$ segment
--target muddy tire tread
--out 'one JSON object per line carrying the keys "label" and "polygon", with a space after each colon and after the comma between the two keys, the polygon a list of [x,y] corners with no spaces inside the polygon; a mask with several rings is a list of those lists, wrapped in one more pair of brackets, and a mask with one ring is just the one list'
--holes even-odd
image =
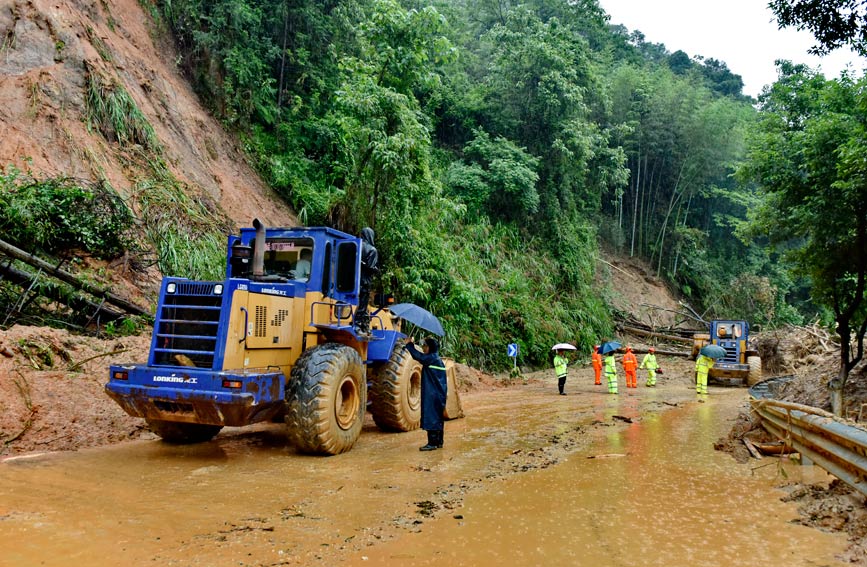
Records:
{"label": "muddy tire tread", "polygon": [[382,365],[374,372],[370,386],[371,413],[376,424],[381,430],[386,431],[406,432],[419,429],[421,417],[420,408],[420,399],[415,411],[411,410],[403,400],[409,396],[407,390],[410,386],[409,381],[414,366],[418,366],[421,372],[421,365],[410,356],[403,348],[403,343],[399,342],[395,347],[388,362]]}
{"label": "muddy tire tread", "polygon": [[[366,390],[364,380],[364,366],[359,354],[350,347],[336,343],[327,343],[309,349],[303,353],[293,367],[286,391],[287,410],[285,419],[287,424],[290,442],[301,452],[314,454],[333,455],[349,451],[360,436],[366,405]],[[360,400],[357,419],[348,430],[342,430],[337,423],[334,405],[334,391],[340,379],[348,372],[354,374]]]}
{"label": "muddy tire tread", "polygon": [[746,382],[747,382],[747,386],[752,386],[762,381],[762,362],[760,356],[750,356],[746,359],[749,366],[749,370]]}

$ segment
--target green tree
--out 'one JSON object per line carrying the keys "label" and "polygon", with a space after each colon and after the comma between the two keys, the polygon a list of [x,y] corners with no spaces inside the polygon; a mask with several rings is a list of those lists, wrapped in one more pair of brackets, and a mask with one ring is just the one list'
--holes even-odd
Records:
{"label": "green tree", "polygon": [[273,124],[276,108],[276,89],[271,70],[276,64],[279,52],[268,26],[273,7],[270,3],[253,0],[217,0],[211,3],[198,0],[177,0],[173,2],[163,1],[163,9],[189,59],[185,64],[195,79],[200,93],[212,104],[219,116],[231,123],[246,127],[253,121]]}
{"label": "green tree", "polygon": [[755,181],[767,195],[753,218],[752,233],[766,235],[772,244],[780,248],[799,274],[809,277],[814,299],[832,310],[841,342],[839,374],[830,384],[832,409],[839,416],[843,409],[843,390],[851,370],[864,356],[864,335],[867,330],[867,297],[865,285],[867,277],[867,160],[867,80],[854,81],[845,76],[838,80],[830,80],[803,66],[780,61],[780,78],[762,98],[761,118],[740,175],[742,179]]}
{"label": "green tree", "polygon": [[538,192],[540,197],[539,215],[543,221],[579,210],[597,210],[599,201],[599,189],[624,183],[622,152],[609,146],[610,133],[604,125],[594,119],[596,112],[603,113],[605,93],[588,45],[579,31],[555,18],[545,21],[525,6],[508,13],[504,24],[495,26],[482,39],[482,47],[488,54],[489,63],[485,71],[487,131],[512,141],[540,160]]}
{"label": "green tree", "polygon": [[536,184],[539,178],[536,172],[540,161],[501,136],[492,140],[487,133],[477,130],[475,139],[465,146],[465,157],[472,163],[454,162],[450,168],[448,174],[448,183],[459,197],[477,211],[483,211],[491,217],[497,219],[512,220],[523,219],[537,211],[539,202]]}
{"label": "green tree", "polygon": [[359,54],[345,56],[341,61],[341,79],[333,107],[328,118],[337,137],[334,141],[339,153],[335,171],[345,192],[343,203],[345,211],[338,211],[335,225],[349,229],[366,225],[385,228],[385,238],[398,246],[402,241],[399,235],[410,215],[409,204],[433,184],[430,173],[431,132],[430,124],[415,95],[415,89],[436,88],[439,80],[435,64],[451,56],[451,45],[440,32],[446,22],[432,6],[419,10],[404,10],[395,0],[376,0],[358,32]]}
{"label": "green tree", "polygon": [[678,50],[672,54],[668,59],[668,66],[675,74],[682,75],[686,74],[693,67],[693,63],[688,54],[681,50]]}
{"label": "green tree", "polygon": [[862,55],[867,55],[867,8],[862,0],[770,0],[769,6],[777,17],[780,27],[792,27],[809,30],[819,43],[810,50],[817,54],[826,54],[844,45],[848,45]]}

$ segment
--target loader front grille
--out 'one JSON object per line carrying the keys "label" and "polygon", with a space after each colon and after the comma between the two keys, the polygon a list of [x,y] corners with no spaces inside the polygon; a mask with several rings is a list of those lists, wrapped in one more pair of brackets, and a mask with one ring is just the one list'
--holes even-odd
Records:
{"label": "loader front grille", "polygon": [[194,366],[200,368],[213,369],[223,296],[214,294],[215,282],[179,282],[174,293],[165,293],[157,315],[155,326],[156,339],[153,364],[157,366]]}

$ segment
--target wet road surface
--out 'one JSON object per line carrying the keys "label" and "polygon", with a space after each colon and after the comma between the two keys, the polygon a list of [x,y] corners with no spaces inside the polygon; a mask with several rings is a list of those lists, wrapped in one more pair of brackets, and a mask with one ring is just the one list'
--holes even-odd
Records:
{"label": "wet road surface", "polygon": [[845,538],[789,523],[797,516],[794,505],[781,503],[781,465],[791,479],[826,480],[822,469],[799,466],[768,459],[743,466],[711,447],[727,430],[746,397],[745,390],[714,388],[707,403],[698,404],[686,384],[671,378],[657,389],[624,390],[616,397],[605,395],[584,372],[567,386],[568,396],[556,396],[553,378],[517,387],[463,395],[466,418],[446,423],[445,449],[419,454],[424,433],[389,434],[377,432],[370,419],[358,444],[347,454],[327,458],[298,455],[286,444],[281,425],[227,430],[211,442],[192,446],[170,446],[158,441],[139,441],[86,451],[20,457],[0,462],[0,565],[132,565],[231,566],[309,565],[573,565],[837,565],[833,555],[844,550]]}
{"label": "wet road surface", "polygon": [[388,544],[354,554],[348,565],[436,565],[499,566],[503,565],[676,566],[844,565],[833,558],[845,544],[845,536],[827,534],[788,522],[797,517],[793,506],[781,502],[779,466],[784,466],[789,479],[819,482],[827,478],[823,471],[777,460],[754,472],[758,461],[745,466],[712,449],[713,443],[728,431],[726,427],[738,406],[729,399],[740,394],[731,390],[719,393],[707,403],[647,416],[639,423],[598,435],[596,441],[555,467],[528,475],[515,476],[467,497],[460,512],[438,520],[416,534],[410,534]]}

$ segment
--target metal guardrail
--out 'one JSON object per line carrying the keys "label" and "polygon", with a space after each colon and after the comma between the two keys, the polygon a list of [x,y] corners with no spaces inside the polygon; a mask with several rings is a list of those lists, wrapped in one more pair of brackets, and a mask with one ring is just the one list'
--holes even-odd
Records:
{"label": "metal guardrail", "polygon": [[759,397],[760,393],[750,390],[753,398],[750,402],[753,410],[762,418],[762,426],[789,446],[811,460],[867,497],[867,430],[818,408],[777,400],[767,397]]}

